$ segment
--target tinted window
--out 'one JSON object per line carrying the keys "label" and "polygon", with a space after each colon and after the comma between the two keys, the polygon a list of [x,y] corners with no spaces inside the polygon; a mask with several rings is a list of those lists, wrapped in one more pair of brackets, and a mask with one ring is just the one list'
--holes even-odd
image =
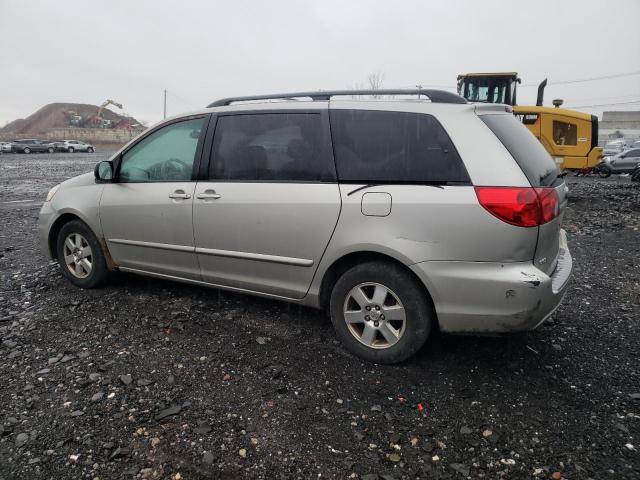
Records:
{"label": "tinted window", "polygon": [[577,127],[575,124],[554,120],[552,125],[553,131],[553,138],[556,145],[577,145]]}
{"label": "tinted window", "polygon": [[516,161],[533,187],[548,186],[554,182],[559,173],[554,161],[534,135],[511,115],[507,114],[491,114],[479,116],[482,120],[498,138]]}
{"label": "tinted window", "polygon": [[465,168],[455,148],[441,125],[430,115],[401,112],[392,112],[357,110],[332,110],[330,114],[333,141],[339,180],[349,182],[383,182],[387,183],[400,182],[437,182],[468,183],[469,179]]}
{"label": "tinted window", "polygon": [[299,113],[267,113],[224,116],[220,117],[217,122],[213,147],[213,161],[211,165],[211,177],[220,180],[247,181],[335,181],[335,173],[328,143],[323,141],[321,114]]}
{"label": "tinted window", "polygon": [[126,182],[187,181],[191,180],[195,154],[199,137],[205,118],[200,118],[191,120],[174,123],[161,128],[152,133],[140,141],[123,155],[119,173],[119,182]]}

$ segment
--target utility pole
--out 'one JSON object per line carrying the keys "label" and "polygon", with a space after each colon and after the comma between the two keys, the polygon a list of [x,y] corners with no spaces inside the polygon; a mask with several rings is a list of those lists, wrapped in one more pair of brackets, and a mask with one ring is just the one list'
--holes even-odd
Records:
{"label": "utility pole", "polygon": [[164,93],[163,110],[163,119],[166,119],[167,98],[167,91],[168,90],[164,89]]}

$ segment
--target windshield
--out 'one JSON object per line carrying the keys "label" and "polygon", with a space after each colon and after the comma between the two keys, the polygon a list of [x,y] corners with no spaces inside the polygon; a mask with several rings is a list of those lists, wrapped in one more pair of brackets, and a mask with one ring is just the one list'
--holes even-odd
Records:
{"label": "windshield", "polygon": [[473,102],[490,103],[509,103],[512,96],[510,91],[511,85],[511,80],[503,78],[467,78],[460,82],[458,88],[458,93],[469,101]]}

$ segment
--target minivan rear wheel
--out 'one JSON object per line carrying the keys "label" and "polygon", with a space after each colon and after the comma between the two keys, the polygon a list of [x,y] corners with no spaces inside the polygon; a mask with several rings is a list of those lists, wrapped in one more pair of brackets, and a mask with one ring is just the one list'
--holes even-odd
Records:
{"label": "minivan rear wheel", "polygon": [[75,286],[86,289],[94,288],[104,285],[108,280],[109,272],[101,246],[88,226],[80,220],[73,220],[63,225],[58,234],[57,243],[57,256],[63,275]]}
{"label": "minivan rear wheel", "polygon": [[331,294],[330,303],[331,318],[338,337],[349,351],[363,359],[377,363],[389,364],[400,362],[414,355],[425,343],[430,333],[434,316],[433,309],[424,289],[410,274],[395,264],[386,262],[367,262],[355,266],[345,272],[337,281]]}

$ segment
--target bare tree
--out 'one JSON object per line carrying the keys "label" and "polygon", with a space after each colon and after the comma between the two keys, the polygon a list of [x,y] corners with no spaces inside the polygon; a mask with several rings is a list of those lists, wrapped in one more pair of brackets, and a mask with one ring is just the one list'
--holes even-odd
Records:
{"label": "bare tree", "polygon": [[[368,75],[368,80],[369,86],[371,90],[380,90],[383,88],[384,78],[384,73],[379,71],[377,72],[373,72]],[[379,98],[379,95],[373,95],[373,98]]]}

